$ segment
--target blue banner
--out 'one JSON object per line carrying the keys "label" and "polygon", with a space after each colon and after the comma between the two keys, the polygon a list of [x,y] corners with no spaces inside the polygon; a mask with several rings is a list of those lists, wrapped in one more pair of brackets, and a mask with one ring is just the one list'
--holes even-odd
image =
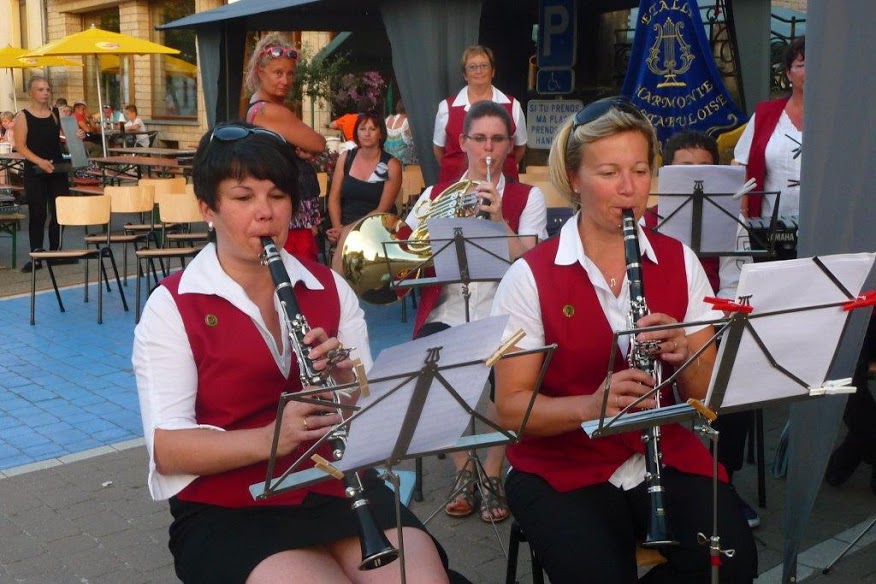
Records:
{"label": "blue banner", "polygon": [[684,130],[696,130],[705,132],[714,137],[738,126],[747,120],[729,94],[714,61],[696,0],[641,0],[632,50],[622,92],[627,97],[646,114],[654,126],[661,143],[674,133]]}

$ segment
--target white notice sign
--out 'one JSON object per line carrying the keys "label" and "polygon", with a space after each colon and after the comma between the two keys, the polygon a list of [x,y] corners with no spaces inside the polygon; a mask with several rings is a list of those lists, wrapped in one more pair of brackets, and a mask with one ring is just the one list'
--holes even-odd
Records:
{"label": "white notice sign", "polygon": [[529,148],[549,150],[554,136],[559,127],[572,115],[578,112],[583,106],[583,102],[579,100],[529,100],[527,107],[527,132],[528,136],[527,147]]}

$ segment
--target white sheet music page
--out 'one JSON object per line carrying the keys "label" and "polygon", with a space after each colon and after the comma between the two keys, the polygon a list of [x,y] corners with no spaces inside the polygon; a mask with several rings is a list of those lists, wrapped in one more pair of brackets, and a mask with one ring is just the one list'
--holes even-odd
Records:
{"label": "white sheet music page", "polygon": [[[694,181],[703,180],[703,194],[735,193],[745,184],[745,166],[711,165],[669,165],[659,169],[659,193],[694,194]],[[736,250],[737,217],[740,211],[740,201],[730,196],[704,197],[700,248],[698,252],[727,252]],[[693,205],[690,197],[671,196],[660,196],[659,201],[659,215],[667,220],[661,221],[658,231],[691,246],[692,211]],[[729,215],[724,213],[719,209],[724,209]]]}
{"label": "white sheet music page", "polygon": [[[365,409],[404,380],[400,379],[380,382],[374,380],[404,373],[415,373],[422,369],[431,349],[440,348],[438,367],[479,360],[473,365],[440,370],[440,374],[473,410],[483,393],[490,369],[483,362],[500,347],[508,315],[501,315],[450,328],[440,333],[382,350],[368,373],[370,396],[359,399],[358,405]],[[335,466],[343,470],[382,463],[391,457],[400,433],[417,381],[416,375],[394,393],[364,413],[351,424],[344,456]],[[470,416],[437,379],[432,379],[423,410],[408,450],[409,455],[452,447],[466,430]]]}
{"label": "white sheet music page", "polygon": [[454,230],[458,227],[462,229],[463,236],[466,240],[464,247],[469,270],[469,279],[498,280],[502,278],[510,265],[509,247],[505,225],[475,218],[436,218],[429,220],[428,227],[434,255],[433,259],[436,276],[439,281],[458,281],[460,277],[459,261],[454,244],[446,245],[448,240],[454,238]]}
{"label": "white sheet music page", "polygon": [[[792,260],[747,264],[743,267],[737,291],[737,298],[750,296],[748,302],[754,307],[749,323],[777,363],[805,383],[805,388],[772,365],[749,331],[743,333],[721,407],[755,404],[770,400],[806,395],[809,387],[821,387],[825,382],[849,314],[840,307],[814,308],[797,312],[758,317],[772,311],[811,307],[837,302],[846,302],[848,298],[810,258]],[[876,253],[860,253],[819,256],[820,260],[853,296],[858,296],[872,268]],[[712,408],[711,400],[718,364],[722,362],[727,344],[721,344],[706,401]]]}

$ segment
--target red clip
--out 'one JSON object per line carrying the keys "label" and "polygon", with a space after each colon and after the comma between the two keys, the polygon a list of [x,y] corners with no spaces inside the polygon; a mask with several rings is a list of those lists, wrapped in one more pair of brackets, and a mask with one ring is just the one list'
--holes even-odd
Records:
{"label": "red clip", "polygon": [[749,304],[741,304],[727,299],[711,297],[706,297],[702,300],[707,303],[712,304],[714,309],[729,312],[734,312],[751,313],[754,307]]}
{"label": "red clip", "polygon": [[862,292],[859,296],[852,300],[843,304],[843,309],[847,311],[849,310],[876,305],[876,290],[866,292]]}

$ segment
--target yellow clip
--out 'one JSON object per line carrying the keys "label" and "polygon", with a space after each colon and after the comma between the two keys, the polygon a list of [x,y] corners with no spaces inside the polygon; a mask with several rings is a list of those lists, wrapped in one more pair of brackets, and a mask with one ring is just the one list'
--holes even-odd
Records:
{"label": "yellow clip", "polygon": [[717,414],[712,410],[706,406],[700,401],[690,397],[687,401],[687,404],[694,408],[700,415],[712,422],[718,418]]}
{"label": "yellow clip", "polygon": [[493,367],[497,361],[501,358],[525,336],[525,332],[521,329],[510,336],[485,362],[488,367]]}
{"label": "yellow clip", "polygon": [[315,468],[321,470],[336,479],[344,479],[344,474],[342,471],[335,467],[322,457],[319,455],[315,454],[310,458],[314,463]]}
{"label": "yellow clip", "polygon": [[369,397],[370,393],[368,382],[365,370],[360,358],[356,358],[353,363],[359,387],[360,395],[363,397]]}

